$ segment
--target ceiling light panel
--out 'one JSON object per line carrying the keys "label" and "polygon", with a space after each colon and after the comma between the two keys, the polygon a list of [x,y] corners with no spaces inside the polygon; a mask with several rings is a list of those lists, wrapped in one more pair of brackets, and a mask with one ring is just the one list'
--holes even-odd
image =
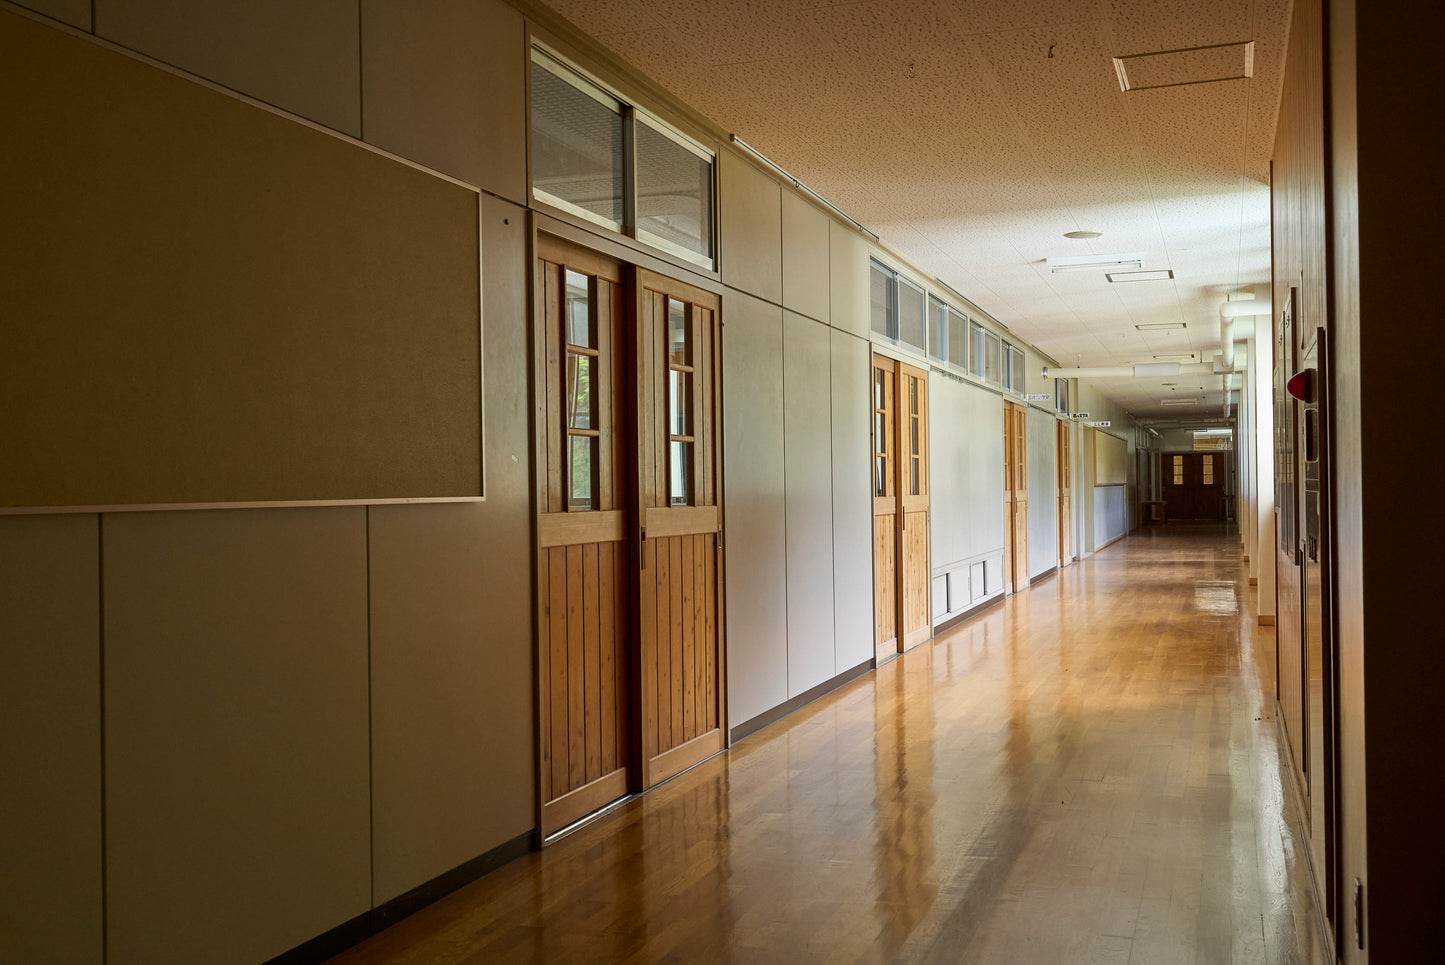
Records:
{"label": "ceiling light panel", "polygon": [[1150,270],[1110,272],[1106,275],[1108,282],[1115,284],[1133,282],[1140,282],[1173,280],[1174,275],[1173,270],[1161,269],[1159,270]]}
{"label": "ceiling light panel", "polygon": [[1147,323],[1134,325],[1137,331],[1144,332],[1169,331],[1176,330],[1183,330],[1187,328],[1187,324],[1182,322],[1172,322],[1170,323]]}
{"label": "ceiling light panel", "polygon": [[1160,405],[1170,407],[1198,405],[1202,400],[1195,398],[1180,398],[1178,399],[1166,399],[1160,400]]}
{"label": "ceiling light panel", "polygon": [[1254,43],[1249,41],[1114,57],[1113,61],[1122,91],[1184,86],[1253,77]]}
{"label": "ceiling light panel", "polygon": [[1078,256],[1050,257],[1045,260],[1050,272],[1055,274],[1066,272],[1142,268],[1145,252],[1134,253],[1082,255]]}

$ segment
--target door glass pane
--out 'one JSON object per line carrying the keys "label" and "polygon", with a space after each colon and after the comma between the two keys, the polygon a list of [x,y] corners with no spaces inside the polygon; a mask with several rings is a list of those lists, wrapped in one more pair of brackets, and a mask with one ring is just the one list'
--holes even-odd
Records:
{"label": "door glass pane", "polygon": [[711,196],[712,192],[712,163],[640,119],[635,128],[637,227],[668,243],[706,257],[712,256]]}
{"label": "door glass pane", "polygon": [[921,462],[919,458],[915,457],[910,459],[911,469],[910,473],[911,487],[910,491],[912,495],[921,495]]}
{"label": "door glass pane", "polygon": [[594,359],[589,356],[568,353],[567,359],[567,427],[574,429],[589,429],[596,428],[595,415],[595,398],[592,389],[592,378],[594,370]]}
{"label": "door glass pane", "polygon": [[669,406],[669,435],[692,435],[690,406],[691,374],[671,369],[670,373]]}
{"label": "door glass pane", "polygon": [[910,420],[910,454],[915,457],[921,455],[920,422],[916,417]]}
{"label": "door glass pane", "polygon": [[881,409],[885,408],[886,395],[886,373],[882,371],[875,369],[874,374],[875,383],[874,388],[875,395],[874,402],[875,409]]}
{"label": "door glass pane", "polygon": [[678,365],[691,365],[690,344],[690,334],[687,324],[686,303],[675,299],[667,298],[669,364]]}
{"label": "door glass pane", "polygon": [[910,397],[910,414],[916,416],[919,412],[919,380],[913,376],[908,378]]}
{"label": "door glass pane", "polygon": [[596,348],[590,309],[591,305],[589,276],[570,270],[565,270],[565,297],[566,341],[570,344],[582,347]]}
{"label": "door glass pane", "polygon": [[598,448],[598,439],[594,436],[570,436],[568,505],[568,509],[589,509],[593,507],[595,476]]}
{"label": "door glass pane", "polygon": [[691,504],[691,477],[692,443],[688,442],[672,441],[670,445],[669,459],[670,463],[670,504],[674,506],[685,506]]}
{"label": "door glass pane", "polygon": [[874,488],[875,496],[887,496],[887,459],[885,455],[878,455],[875,457],[874,484]]}
{"label": "door glass pane", "polygon": [[585,82],[564,77],[534,60],[531,66],[532,140],[533,188],[604,221],[620,226],[623,219],[623,121],[619,109],[604,102],[581,87]]}

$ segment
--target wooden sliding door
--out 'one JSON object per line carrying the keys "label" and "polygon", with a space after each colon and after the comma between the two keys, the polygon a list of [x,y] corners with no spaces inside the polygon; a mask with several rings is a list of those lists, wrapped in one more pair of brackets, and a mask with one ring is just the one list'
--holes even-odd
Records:
{"label": "wooden sliding door", "polygon": [[928,453],[927,375],[922,369],[875,354],[872,367],[874,532],[875,594],[875,656],[880,662],[931,637]]}
{"label": "wooden sliding door", "polygon": [[1029,587],[1028,549],[1027,408],[1005,401],[1005,579],[1011,585],[1005,589],[1016,592]]}
{"label": "wooden sliding door", "polygon": [[640,668],[639,747],[640,785],[651,786],[723,749],[721,705],[722,670],[719,547],[717,378],[717,296],[639,268],[637,272],[637,489]]}
{"label": "wooden sliding door", "polygon": [[630,792],[657,784],[724,747],[717,385],[718,296],[542,235],[538,242],[537,284],[539,365],[537,411],[539,429],[538,612],[541,831],[545,837]]}
{"label": "wooden sliding door", "polygon": [[631,603],[630,505],[626,421],[618,416],[626,411],[626,307],[623,265],[583,250],[545,239],[539,243],[537,293],[542,363],[537,403],[539,431],[545,450],[539,464],[538,569],[538,628],[541,686],[541,760],[542,834],[549,834],[627,793],[632,780],[630,653],[627,645]]}

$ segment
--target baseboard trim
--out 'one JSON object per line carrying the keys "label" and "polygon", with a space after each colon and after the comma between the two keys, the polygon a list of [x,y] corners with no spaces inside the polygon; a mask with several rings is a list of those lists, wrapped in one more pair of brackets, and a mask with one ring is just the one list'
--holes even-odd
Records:
{"label": "baseboard trim", "polygon": [[350,948],[531,850],[533,831],[522,834],[300,945],[269,960],[265,965],[316,965]]}
{"label": "baseboard trim", "polygon": [[1059,572],[1059,567],[1056,565],[1037,575],[1030,578],[1029,585],[1032,586],[1045,580],[1055,575]]}
{"label": "baseboard trim", "polygon": [[1005,594],[1001,593],[996,596],[985,600],[963,612],[934,627],[934,636],[957,626],[1000,603],[1005,599]]}
{"label": "baseboard trim", "polygon": [[731,729],[730,737],[732,744],[742,740],[799,710],[821,697],[874,669],[875,659],[870,659],[822,683]]}

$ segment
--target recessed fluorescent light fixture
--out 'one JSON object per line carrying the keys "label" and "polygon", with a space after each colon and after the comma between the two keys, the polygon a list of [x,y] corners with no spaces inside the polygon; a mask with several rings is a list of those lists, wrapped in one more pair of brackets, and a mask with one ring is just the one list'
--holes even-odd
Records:
{"label": "recessed fluorescent light fixture", "polygon": [[1174,276],[1172,270],[1157,269],[1153,270],[1110,272],[1106,275],[1108,282],[1116,284],[1121,283],[1173,280]]}
{"label": "recessed fluorescent light fixture", "polygon": [[1057,273],[1079,271],[1108,271],[1133,268],[1142,268],[1145,253],[1135,253],[1090,255],[1059,257],[1050,257],[1045,260],[1051,273]]}
{"label": "recessed fluorescent light fixture", "polygon": [[1068,232],[1063,235],[1066,238],[1078,240],[1087,239],[1093,239],[1102,237],[1103,233],[1099,231],[1089,230],[1078,230]]}
{"label": "recessed fluorescent light fixture", "polygon": [[1193,353],[1178,353],[1172,354],[1153,355],[1154,361],[1179,362],[1187,362],[1194,361],[1196,357]]}
{"label": "recessed fluorescent light fixture", "polygon": [[1185,398],[1183,399],[1165,399],[1160,401],[1160,405],[1165,406],[1186,406],[1199,404],[1200,400],[1196,398]]}
{"label": "recessed fluorescent light fixture", "polygon": [[1187,327],[1186,323],[1180,322],[1174,322],[1170,323],[1147,323],[1135,325],[1136,330],[1143,332],[1177,330],[1182,330]]}

